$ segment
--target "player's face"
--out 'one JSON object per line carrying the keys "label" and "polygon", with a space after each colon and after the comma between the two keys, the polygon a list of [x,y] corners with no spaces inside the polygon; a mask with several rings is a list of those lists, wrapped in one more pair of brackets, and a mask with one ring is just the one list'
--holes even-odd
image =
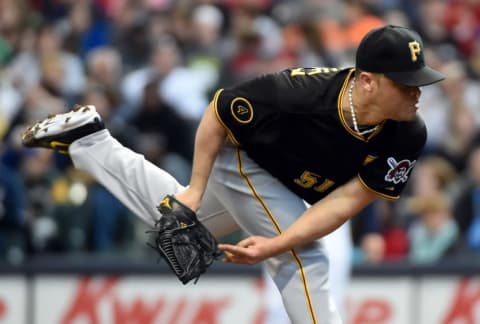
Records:
{"label": "player's face", "polygon": [[386,118],[399,121],[410,121],[415,119],[418,108],[418,102],[421,92],[419,87],[401,85],[385,77],[381,77],[378,79],[379,85],[379,100]]}

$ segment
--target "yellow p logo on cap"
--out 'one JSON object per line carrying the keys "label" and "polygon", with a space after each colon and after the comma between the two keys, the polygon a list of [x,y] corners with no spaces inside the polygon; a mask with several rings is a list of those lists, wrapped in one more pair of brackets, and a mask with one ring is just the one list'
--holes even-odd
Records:
{"label": "yellow p logo on cap", "polygon": [[413,41],[408,43],[411,54],[411,57],[413,62],[417,61],[418,57],[418,53],[419,55],[421,51],[421,47],[420,45],[417,41]]}

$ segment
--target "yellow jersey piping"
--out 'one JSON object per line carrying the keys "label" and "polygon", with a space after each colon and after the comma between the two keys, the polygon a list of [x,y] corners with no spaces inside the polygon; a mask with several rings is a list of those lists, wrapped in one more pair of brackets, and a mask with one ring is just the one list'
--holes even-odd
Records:
{"label": "yellow jersey piping", "polygon": [[342,107],[343,103],[343,98],[344,94],[347,90],[348,82],[350,79],[352,75],[355,70],[351,69],[348,74],[340,91],[337,103],[338,114],[340,119],[343,126],[350,134],[356,138],[361,140],[367,142],[376,135],[380,132],[384,125],[385,121],[380,124],[379,127],[366,138],[360,135],[353,130],[351,128],[347,122],[344,115]]}
{"label": "yellow jersey piping", "polygon": [[238,142],[232,132],[228,127],[223,121],[218,111],[218,105],[217,107],[218,98],[224,89],[219,89],[215,94],[213,100],[213,105],[215,114],[217,118],[217,119],[226,131],[229,138],[232,142],[234,144],[237,146],[241,145]]}
{"label": "yellow jersey piping", "polygon": [[362,185],[363,186],[368,190],[385,199],[390,200],[396,200],[400,198],[400,196],[399,195],[395,196],[390,196],[377,191],[368,186],[363,180],[359,174],[358,173],[357,177]]}

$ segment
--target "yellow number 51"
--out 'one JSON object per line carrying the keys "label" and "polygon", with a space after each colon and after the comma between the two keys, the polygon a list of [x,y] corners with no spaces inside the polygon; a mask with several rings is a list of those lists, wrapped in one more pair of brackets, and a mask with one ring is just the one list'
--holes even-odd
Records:
{"label": "yellow number 51", "polygon": [[[301,174],[299,178],[295,179],[294,180],[295,183],[303,188],[309,189],[310,188],[318,192],[323,192],[325,191],[332,186],[335,182],[331,180],[327,179],[322,179],[322,177],[311,172],[306,170]],[[320,183],[318,186],[317,183]],[[323,180],[321,183],[319,182]]]}

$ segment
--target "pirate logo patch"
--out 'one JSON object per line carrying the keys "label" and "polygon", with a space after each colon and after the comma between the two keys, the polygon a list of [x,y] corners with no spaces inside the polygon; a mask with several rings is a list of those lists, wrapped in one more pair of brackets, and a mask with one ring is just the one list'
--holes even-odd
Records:
{"label": "pirate logo patch", "polygon": [[236,97],[231,103],[230,107],[232,115],[238,123],[246,124],[251,122],[253,118],[253,108],[249,101],[247,99],[240,97]]}
{"label": "pirate logo patch", "polygon": [[385,177],[385,181],[390,182],[397,184],[401,182],[404,183],[408,180],[408,176],[409,172],[413,167],[416,161],[416,159],[412,162],[408,160],[402,160],[398,163],[393,157],[389,157],[387,162],[390,167]]}

